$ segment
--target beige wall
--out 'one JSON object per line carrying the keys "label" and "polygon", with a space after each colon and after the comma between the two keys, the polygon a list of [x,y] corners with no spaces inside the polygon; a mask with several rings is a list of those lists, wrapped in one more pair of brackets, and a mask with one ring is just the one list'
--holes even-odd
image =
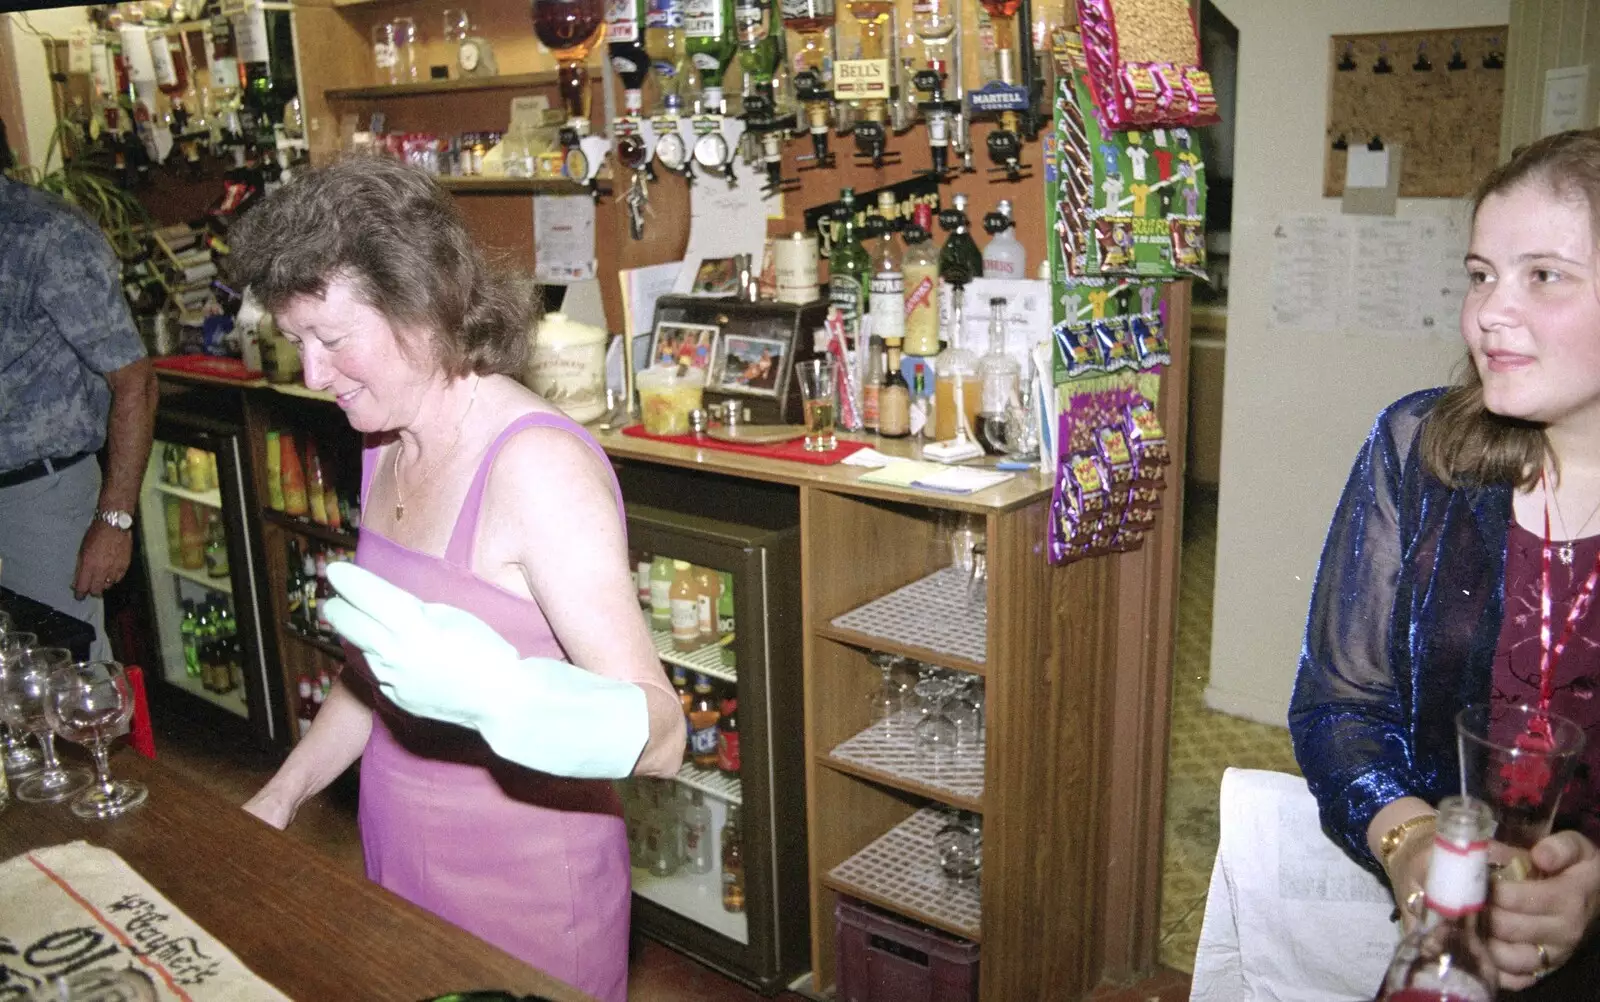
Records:
{"label": "beige wall", "polygon": [[1589,126],[1600,124],[1600,0],[1511,0],[1507,87],[1501,134],[1501,157],[1506,158],[1514,147],[1538,138],[1541,125],[1546,70],[1589,64]]}
{"label": "beige wall", "polygon": [[[1509,0],[1215,0],[1217,6],[1240,30],[1235,183],[1216,580],[1209,706],[1271,723],[1284,724],[1313,577],[1330,515],[1357,449],[1380,408],[1408,391],[1445,382],[1462,349],[1453,331],[1417,339],[1376,338],[1355,330],[1325,335],[1275,329],[1269,321],[1272,228],[1280,214],[1338,213],[1338,202],[1321,198],[1330,34],[1505,24]],[[1405,199],[1398,210],[1402,217],[1462,211],[1456,200]]]}
{"label": "beige wall", "polygon": [[[41,167],[55,126],[55,116],[42,35],[65,40],[73,28],[89,24],[86,7],[37,9],[23,14],[0,15],[0,53],[8,57],[0,65],[0,95],[10,91],[21,105],[20,112],[5,113],[10,140],[19,163]],[[11,109],[0,108],[0,114]]]}

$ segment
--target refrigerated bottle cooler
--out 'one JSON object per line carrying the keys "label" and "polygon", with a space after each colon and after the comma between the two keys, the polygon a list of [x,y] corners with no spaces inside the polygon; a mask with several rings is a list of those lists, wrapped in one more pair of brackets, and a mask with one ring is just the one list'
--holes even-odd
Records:
{"label": "refrigerated bottle cooler", "polygon": [[[770,995],[809,968],[809,943],[797,508],[792,494],[713,514],[673,509],[694,496],[679,490],[666,470],[625,466],[619,471],[627,504],[629,544],[636,561],[662,559],[714,575],[732,603],[722,602],[719,639],[690,645],[657,618],[651,632],[666,671],[694,708],[691,747],[675,780],[631,779],[620,784],[629,829],[636,929]],[[725,729],[715,726],[708,755],[707,724],[721,722],[729,700],[736,700],[733,762]],[[650,618],[645,583],[639,614]]]}

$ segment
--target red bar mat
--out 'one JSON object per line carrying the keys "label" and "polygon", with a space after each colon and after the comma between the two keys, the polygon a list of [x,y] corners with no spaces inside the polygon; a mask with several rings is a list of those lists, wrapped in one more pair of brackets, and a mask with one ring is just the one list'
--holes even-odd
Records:
{"label": "red bar mat", "polygon": [[242,360],[236,358],[201,355],[167,356],[154,359],[152,363],[158,369],[231,380],[249,381],[261,378],[262,372],[252,372],[246,369]]}
{"label": "red bar mat", "polygon": [[622,428],[623,435],[674,444],[714,449],[755,456],[824,466],[837,464],[853,453],[868,447],[867,443],[839,439],[837,448],[827,452],[809,452],[805,450],[802,439],[777,444],[761,445],[734,444],[713,439],[708,436],[698,438],[692,435],[661,436],[648,433],[641,423]]}

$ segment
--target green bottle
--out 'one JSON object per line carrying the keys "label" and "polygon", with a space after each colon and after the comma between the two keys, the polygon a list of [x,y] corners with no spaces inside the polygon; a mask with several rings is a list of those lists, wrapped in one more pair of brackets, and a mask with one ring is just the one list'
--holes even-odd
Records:
{"label": "green bottle", "polygon": [[198,627],[196,611],[192,600],[183,600],[184,617],[180,625],[180,631],[186,674],[191,677],[200,677],[200,668],[197,637]]}
{"label": "green bottle", "polygon": [[846,332],[853,339],[859,331],[861,317],[865,311],[871,272],[871,259],[861,242],[856,227],[855,216],[856,210],[853,188],[846,188],[841,191],[840,202],[844,217],[833,243],[829,258],[829,300],[831,305],[838,307],[843,315]]}
{"label": "green bottle", "polygon": [[669,557],[656,556],[652,562],[650,574],[651,626],[657,630],[671,630],[671,605],[670,592],[674,577],[673,562]]}
{"label": "green bottle", "polygon": [[966,216],[967,198],[964,194],[956,194],[953,199],[953,214],[960,219],[947,239],[939,258],[939,277],[952,286],[964,286],[975,278],[983,276],[982,255],[970,234],[970,224]]}
{"label": "green bottle", "polygon": [[779,60],[779,33],[770,30],[770,15],[768,7],[760,0],[733,0],[732,7],[740,63],[757,93],[772,101],[773,79]]}
{"label": "green bottle", "polygon": [[720,113],[723,100],[723,82],[737,49],[733,0],[685,0],[685,30],[688,54],[699,80],[703,110],[710,115]]}

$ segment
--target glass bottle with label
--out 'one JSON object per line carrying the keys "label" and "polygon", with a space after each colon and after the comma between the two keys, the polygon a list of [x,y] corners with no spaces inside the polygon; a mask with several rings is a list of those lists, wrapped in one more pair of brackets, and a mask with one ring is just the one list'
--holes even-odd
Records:
{"label": "glass bottle with label", "polygon": [[857,232],[855,218],[855,199],[853,189],[847,187],[841,191],[840,200],[843,218],[829,257],[829,303],[839,308],[843,316],[847,335],[853,340],[859,329],[859,320],[867,303],[868,278],[871,267],[871,259],[861,243]]}
{"label": "glass bottle with label", "polygon": [[694,585],[692,565],[685,561],[673,561],[673,578],[669,593],[671,630],[674,649],[683,652],[693,651],[699,647],[698,604]]}
{"label": "glass bottle with label", "polygon": [[831,102],[826,98],[832,84],[832,55],[827,37],[836,20],[834,0],[782,0],[781,10],[784,28],[797,34],[798,47],[792,58],[796,95],[804,106],[807,128],[812,138],[815,156],[819,162],[827,161],[830,109]]}
{"label": "glass bottle with label", "polygon": [[924,58],[929,69],[941,74],[948,74],[948,56],[956,25],[954,5],[958,0],[913,0],[911,31],[922,43]]}
{"label": "glass bottle with label", "polygon": [[927,205],[919,205],[915,211],[912,226],[907,228],[904,237],[906,247],[901,260],[904,294],[904,350],[906,354],[919,357],[932,357],[938,353],[938,279],[939,257],[931,237],[932,211]]}
{"label": "glass bottle with label", "polygon": [[1010,200],[1001,199],[995,213],[985,219],[986,229],[990,229],[993,235],[984,249],[982,257],[984,277],[1008,279],[1027,279],[1026,262],[1026,250],[1016,235]]}
{"label": "glass bottle with label", "polygon": [[911,409],[911,396],[910,389],[901,371],[902,360],[900,346],[891,343],[887,348],[886,370],[882,387],[879,393],[879,435],[886,438],[904,438],[910,434]]}
{"label": "glass bottle with label", "polygon": [[710,873],[714,860],[714,854],[711,812],[704,802],[704,795],[699,789],[691,790],[690,799],[681,809],[681,817],[684,864],[688,871],[698,874]]}
{"label": "glass bottle with label", "polygon": [[725,912],[740,913],[745,910],[745,894],[742,849],[742,829],[738,806],[730,806],[721,834],[722,901]]}
{"label": "glass bottle with label", "polygon": [[653,560],[649,578],[651,627],[656,630],[670,630],[672,624],[671,607],[671,590],[674,576],[673,561],[669,558],[658,555]]}
{"label": "glass bottle with label", "polygon": [[734,667],[736,662],[733,646],[736,625],[732,575],[727,572],[719,572],[720,586],[717,613],[717,625],[720,659],[723,666]]}
{"label": "glass bottle with label", "polygon": [[953,196],[953,208],[947,219],[954,224],[939,257],[939,275],[944,282],[955,287],[964,286],[974,278],[985,276],[982,256],[970,233],[970,223],[966,215],[968,200],[966,195],[959,193]]}
{"label": "glass bottle with label", "polygon": [[602,36],[605,16],[604,0],[533,0],[532,15],[536,39],[552,51],[558,62],[558,85],[569,119],[569,125],[586,131],[588,122],[589,91],[585,61]]}
{"label": "glass bottle with label", "polygon": [[733,0],[684,0],[685,28],[688,56],[700,86],[702,109],[707,114],[720,114],[723,101],[723,82],[737,49]]}
{"label": "glass bottle with label", "polygon": [[226,578],[229,574],[229,560],[223,526],[218,513],[213,512],[208,515],[204,560],[207,576],[211,578]]}
{"label": "glass bottle with label", "polygon": [[689,67],[684,30],[684,6],[682,0],[648,0],[646,20],[645,47],[650,57],[662,100],[672,97],[681,101]]}
{"label": "glass bottle with label", "polygon": [[778,32],[772,30],[768,7],[762,0],[734,0],[733,12],[739,62],[745,74],[748,87],[746,98],[757,96],[766,101],[769,109],[776,111],[776,100],[773,91],[773,83],[779,60]]}
{"label": "glass bottle with label", "polygon": [[[872,69],[865,79],[881,80],[884,92],[888,88],[890,51],[889,35],[892,29],[888,23],[895,6],[893,0],[847,0],[845,7],[858,24],[860,51],[859,63],[863,65],[872,64]],[[868,121],[883,122],[887,115],[887,102],[885,98],[870,98],[860,102],[863,118]]]}
{"label": "glass bottle with label", "polygon": [[712,685],[706,676],[696,674],[694,688],[694,699],[689,712],[690,741],[690,755],[692,763],[699,768],[711,770],[716,769],[718,752],[718,727],[720,712],[712,690]]}
{"label": "glass bottle with label", "polygon": [[722,584],[720,575],[717,571],[704,567],[695,567],[693,574],[697,613],[698,639],[696,643],[697,647],[713,644],[718,640],[717,623],[717,610]]}
{"label": "glass bottle with label", "polygon": [[735,776],[739,774],[741,767],[740,741],[737,720],[737,698],[729,697],[722,700],[719,726],[717,768],[725,774]]}
{"label": "glass bottle with label", "polygon": [[880,413],[880,394],[884,377],[884,348],[882,340],[875,335],[870,336],[866,373],[861,389],[863,430],[869,433],[877,433],[879,429]]}
{"label": "glass bottle with label", "polygon": [[1003,455],[1007,450],[1007,422],[1013,412],[1012,405],[1020,390],[1021,366],[1006,351],[1007,329],[1006,310],[1008,305],[1006,298],[996,297],[990,300],[989,349],[978,364],[978,376],[982,389],[981,402],[974,430],[978,443],[991,455]]}
{"label": "glass bottle with label", "polygon": [[881,234],[874,249],[872,275],[869,286],[869,307],[872,320],[871,333],[886,342],[903,338],[905,325],[905,282],[896,242],[897,204],[895,194],[884,190],[878,197]]}
{"label": "glass bottle with label", "polygon": [[608,0],[606,19],[607,56],[624,89],[624,114],[634,116],[642,114],[642,86],[652,64],[644,44],[644,25],[647,15],[647,0]]}

